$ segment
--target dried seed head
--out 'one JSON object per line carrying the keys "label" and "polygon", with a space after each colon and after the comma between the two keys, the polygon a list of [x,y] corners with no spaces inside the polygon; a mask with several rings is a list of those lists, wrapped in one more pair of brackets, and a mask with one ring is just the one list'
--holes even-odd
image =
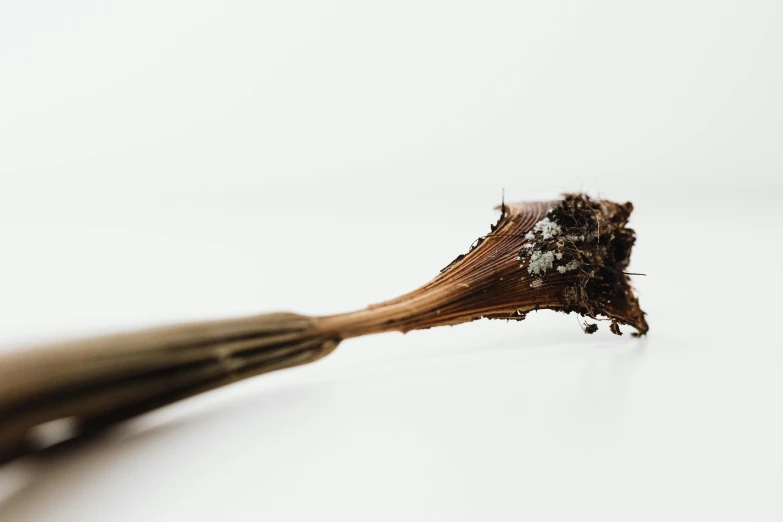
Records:
{"label": "dried seed head", "polygon": [[633,205],[592,199],[582,194],[566,194],[562,200],[554,202],[504,204],[502,215],[489,234],[477,241],[468,253],[458,257],[431,282],[415,291],[355,314],[364,315],[362,322],[346,326],[341,337],[391,330],[405,331],[442,325],[450,325],[482,318],[514,319],[532,310],[549,309],[592,317],[605,316],[620,324],[632,325],[640,334],[647,333],[648,327],[631,287],[626,271],[635,239],[634,231],[626,227]]}

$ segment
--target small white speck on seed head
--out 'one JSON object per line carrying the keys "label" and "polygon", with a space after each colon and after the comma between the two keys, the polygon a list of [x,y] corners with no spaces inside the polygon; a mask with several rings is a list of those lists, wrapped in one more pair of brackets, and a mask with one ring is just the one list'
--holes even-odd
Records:
{"label": "small white speck on seed head", "polygon": [[556,251],[555,256],[557,260],[562,260],[563,254],[562,252],[557,252]]}
{"label": "small white speck on seed head", "polygon": [[548,217],[544,217],[544,218],[534,225],[533,231],[537,232],[541,232],[543,240],[549,239],[557,235],[561,232],[561,227],[555,221],[551,221]]}
{"label": "small white speck on seed head", "polygon": [[542,273],[546,273],[546,270],[553,267],[554,255],[552,252],[546,252],[536,251],[532,253],[528,267],[528,273],[536,275]]}
{"label": "small white speck on seed head", "polygon": [[535,279],[530,285],[531,288],[539,288],[543,286],[543,279],[539,278],[537,279]]}
{"label": "small white speck on seed head", "polygon": [[528,240],[534,240],[535,238],[535,234],[534,236],[533,232],[529,232],[523,237]]}
{"label": "small white speck on seed head", "polygon": [[573,260],[564,265],[559,267],[557,267],[558,272],[562,274],[563,274],[569,271],[574,270],[578,268],[579,264],[577,261]]}

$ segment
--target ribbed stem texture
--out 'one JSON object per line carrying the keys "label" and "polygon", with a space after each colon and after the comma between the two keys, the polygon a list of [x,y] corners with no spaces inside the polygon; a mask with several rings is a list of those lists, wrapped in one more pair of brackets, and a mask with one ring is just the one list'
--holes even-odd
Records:
{"label": "ribbed stem texture", "polygon": [[[459,256],[429,283],[412,292],[356,312],[322,317],[310,317],[288,313],[270,314],[230,320],[201,322],[72,342],[3,356],[0,360],[0,462],[41,449],[35,438],[37,428],[50,422],[68,418],[75,427],[73,437],[83,437],[118,422],[193,395],[263,373],[312,362],[332,352],[342,339],[389,331],[408,331],[487,318],[522,320],[530,310],[550,309],[592,317],[604,316],[611,321],[610,331],[620,335],[620,323],[632,326],[642,335],[649,329],[626,274],[636,234],[626,227],[632,205],[592,200],[583,195],[567,195],[560,201],[501,205],[501,216],[488,235],[479,239],[467,254]],[[584,332],[592,333],[597,325],[587,325]]]}

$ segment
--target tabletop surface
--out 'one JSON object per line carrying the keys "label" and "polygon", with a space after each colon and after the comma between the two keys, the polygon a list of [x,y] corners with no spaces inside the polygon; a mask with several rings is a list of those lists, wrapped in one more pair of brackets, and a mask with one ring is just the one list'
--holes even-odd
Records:
{"label": "tabletop surface", "polygon": [[352,339],[318,363],[252,379],[146,415],[85,446],[47,459],[20,461],[0,469],[0,521],[428,520],[780,520],[783,516],[783,358],[779,338],[781,139],[781,12],[776,2],[663,2],[647,8],[609,1],[552,3],[489,2],[485,7],[429,1],[371,7],[341,0],[335,3],[143,2],[114,7],[78,2],[41,11],[21,3],[0,16],[0,144],[0,351],[23,349],[41,343],[163,324],[277,311],[323,314],[352,310],[399,295],[423,284],[488,230],[504,192],[507,201],[548,200],[569,189],[636,205],[630,224],[639,234],[630,269],[651,327],[648,337],[614,336],[603,321],[594,336],[584,336],[575,315],[534,312],[523,322],[479,321],[454,327]]}

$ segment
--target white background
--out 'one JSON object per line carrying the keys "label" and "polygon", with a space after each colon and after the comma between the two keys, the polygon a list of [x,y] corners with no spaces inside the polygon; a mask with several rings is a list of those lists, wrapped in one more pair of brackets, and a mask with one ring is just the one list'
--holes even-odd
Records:
{"label": "white background", "polygon": [[574,189],[636,205],[632,223],[639,236],[631,270],[648,274],[633,279],[652,329],[647,339],[582,334],[574,316],[536,313],[522,323],[490,322],[351,340],[322,362],[242,383],[149,415],[100,443],[44,463],[23,462],[0,471],[0,521],[426,520],[781,520],[783,516],[783,355],[780,350],[780,195],[783,166],[783,4],[776,0],[481,2],[238,1],[32,2],[0,0],[0,349],[135,327],[283,310],[314,314],[342,312],[398,295],[427,281],[493,223],[503,188],[508,200],[549,199]]}

